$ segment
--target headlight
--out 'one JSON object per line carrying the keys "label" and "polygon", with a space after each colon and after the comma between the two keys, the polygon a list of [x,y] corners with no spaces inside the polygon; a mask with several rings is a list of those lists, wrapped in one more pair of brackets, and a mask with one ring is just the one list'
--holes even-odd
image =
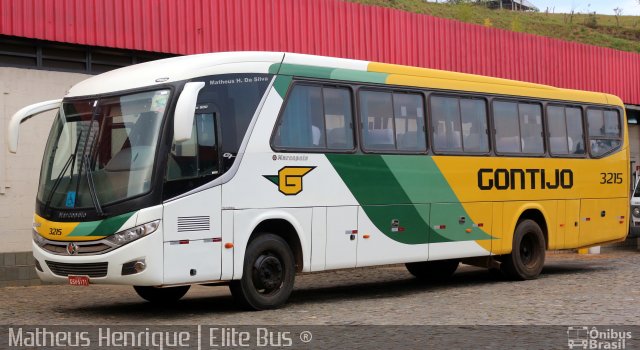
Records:
{"label": "headlight", "polygon": [[636,207],[635,207],[632,212],[633,216],[637,218],[640,218],[640,208]]}
{"label": "headlight", "polygon": [[46,239],[39,234],[34,228],[32,231],[33,239],[33,241],[40,247],[44,246],[46,243]]}
{"label": "headlight", "polygon": [[157,229],[161,220],[157,220],[152,222],[147,223],[125,230],[114,234],[104,239],[104,240],[113,244],[116,246],[121,246],[131,242],[145,236],[150,234],[157,230]]}

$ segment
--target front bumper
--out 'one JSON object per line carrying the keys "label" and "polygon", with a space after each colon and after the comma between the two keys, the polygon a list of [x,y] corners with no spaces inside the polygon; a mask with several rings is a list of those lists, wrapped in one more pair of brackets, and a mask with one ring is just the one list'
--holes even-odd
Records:
{"label": "front bumper", "polygon": [[[42,281],[57,283],[68,283],[68,275],[90,275],[90,283],[97,284],[113,284],[151,286],[163,285],[163,235],[160,227],[155,232],[123,246],[102,254],[78,256],[69,256],[53,254],[41,248],[36,244],[32,242],[34,257],[43,271],[36,270],[39,277]],[[142,272],[126,275],[122,274],[124,264],[141,259],[145,261],[146,268]]]}

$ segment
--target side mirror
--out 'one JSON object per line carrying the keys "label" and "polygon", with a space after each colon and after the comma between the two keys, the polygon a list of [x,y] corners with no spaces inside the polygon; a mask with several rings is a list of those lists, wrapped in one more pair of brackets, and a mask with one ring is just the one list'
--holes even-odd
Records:
{"label": "side mirror", "polygon": [[193,125],[194,115],[199,91],[205,86],[205,82],[190,82],[185,84],[184,88],[177,102],[174,115],[174,142],[180,142],[185,141],[191,138]]}
{"label": "side mirror", "polygon": [[18,146],[20,124],[32,117],[38,114],[51,110],[60,108],[61,98],[56,100],[52,100],[41,102],[27,106],[19,110],[11,117],[8,128],[8,148],[11,153],[16,153]]}

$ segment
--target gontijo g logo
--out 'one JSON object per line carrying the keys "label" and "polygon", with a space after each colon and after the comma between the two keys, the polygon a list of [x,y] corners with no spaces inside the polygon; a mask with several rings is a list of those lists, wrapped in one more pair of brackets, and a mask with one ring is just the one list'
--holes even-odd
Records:
{"label": "gontijo g logo", "polygon": [[302,178],[316,167],[302,166],[285,166],[278,171],[278,175],[262,175],[267,179],[278,186],[279,191],[285,195],[296,195],[303,191],[303,185]]}

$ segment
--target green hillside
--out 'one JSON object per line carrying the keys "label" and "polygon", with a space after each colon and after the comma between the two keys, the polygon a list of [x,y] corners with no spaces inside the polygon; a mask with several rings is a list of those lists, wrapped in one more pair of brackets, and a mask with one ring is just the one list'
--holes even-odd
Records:
{"label": "green hillside", "polygon": [[[421,0],[347,0],[349,1],[392,8],[487,26],[550,37],[587,44],[612,48],[625,51],[640,52],[640,16],[620,16],[616,22],[616,16],[587,14],[583,13],[574,15],[557,13],[547,13],[544,8],[539,12],[515,12],[504,10],[491,10],[482,5],[466,4],[448,4],[425,2]],[[534,5],[536,0],[530,0]]]}

